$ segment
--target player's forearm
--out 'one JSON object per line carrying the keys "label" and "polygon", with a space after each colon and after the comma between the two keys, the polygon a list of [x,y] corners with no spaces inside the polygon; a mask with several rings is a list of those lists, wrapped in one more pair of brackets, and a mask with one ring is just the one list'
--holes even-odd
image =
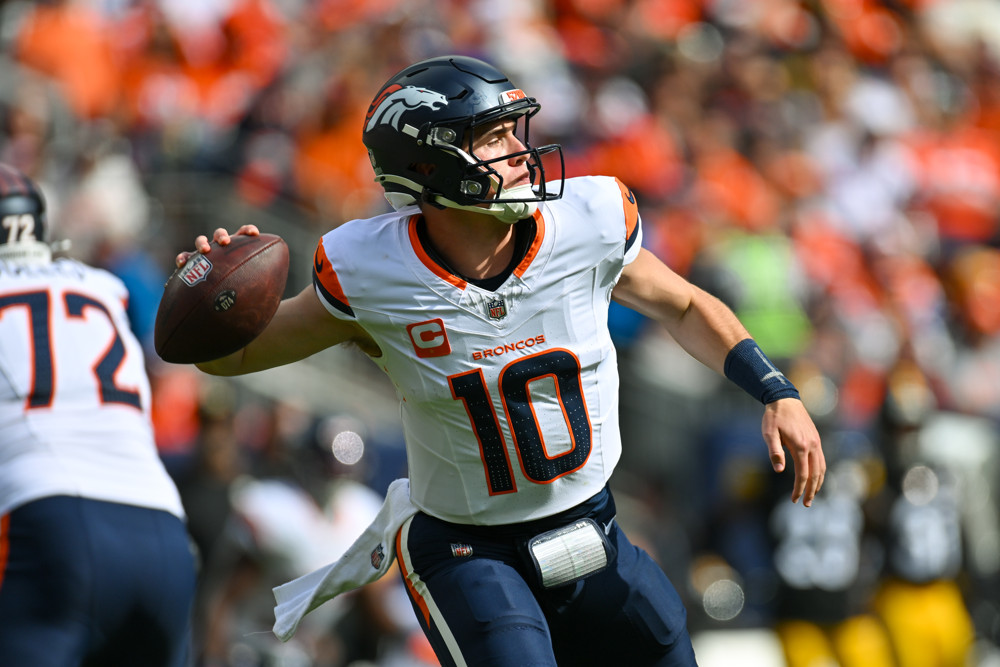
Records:
{"label": "player's forearm", "polygon": [[252,341],[245,347],[230,355],[212,361],[196,364],[199,369],[212,375],[231,376],[253,373],[296,362],[320,351],[340,341],[330,341],[320,340],[314,331],[303,330],[299,323],[279,313],[258,337]]}
{"label": "player's forearm", "polygon": [[229,355],[211,361],[195,364],[199,369],[208,374],[223,376],[236,376],[261,371],[298,360],[299,355],[289,353],[290,347],[282,344],[282,341],[295,341],[284,322],[287,318],[282,316],[279,306],[279,311],[260,335],[243,348]]}
{"label": "player's forearm", "polygon": [[634,261],[625,267],[613,292],[614,300],[627,306],[662,324],[689,354],[717,372],[722,373],[727,353],[741,340],[750,336],[729,308],[718,299],[676,274],[646,249],[642,249]]}
{"label": "player's forearm", "polygon": [[746,329],[731,310],[719,299],[699,288],[694,287],[688,307],[672,316],[666,317],[661,320],[676,341],[693,357],[722,375],[726,358],[735,345],[750,336]]}
{"label": "player's forearm", "polygon": [[334,319],[320,304],[311,285],[297,295],[281,302],[275,315],[261,334],[240,351],[229,356],[197,365],[206,373],[229,376],[247,374],[297,362],[333,346],[348,342],[356,343],[364,352],[373,356],[379,356],[378,347],[356,323]]}
{"label": "player's forearm", "polygon": [[210,375],[225,376],[240,375],[239,369],[240,363],[237,357],[242,357],[242,350],[220,359],[195,364],[198,369]]}

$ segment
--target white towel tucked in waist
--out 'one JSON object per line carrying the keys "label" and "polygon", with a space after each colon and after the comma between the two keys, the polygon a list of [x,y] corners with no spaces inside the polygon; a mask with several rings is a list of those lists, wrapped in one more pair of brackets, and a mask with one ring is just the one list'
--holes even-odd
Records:
{"label": "white towel tucked in waist", "polygon": [[418,510],[410,501],[408,478],[394,480],[388,489],[385,501],[373,522],[337,561],[274,588],[273,592],[276,602],[273,632],[281,641],[288,641],[294,634],[302,618],[308,613],[338,595],[358,588],[383,576],[395,560],[395,538],[400,526]]}

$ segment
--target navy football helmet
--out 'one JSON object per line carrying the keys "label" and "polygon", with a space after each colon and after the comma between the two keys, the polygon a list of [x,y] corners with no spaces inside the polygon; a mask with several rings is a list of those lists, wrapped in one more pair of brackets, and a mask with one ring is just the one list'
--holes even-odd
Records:
{"label": "navy football helmet", "polygon": [[47,226],[45,200],[38,186],[18,169],[5,164],[0,164],[0,260],[22,263],[43,263],[51,260],[52,250],[46,242]]}
{"label": "navy football helmet", "polygon": [[[384,187],[388,201],[397,209],[421,200],[439,207],[459,208],[488,213],[510,223],[531,215],[539,202],[557,199],[563,195],[564,164],[561,146],[554,144],[533,148],[528,141],[528,128],[531,117],[540,110],[540,104],[514,85],[505,75],[487,62],[464,56],[443,56],[422,61],[408,67],[389,79],[371,103],[366,117],[363,138],[379,183]],[[488,160],[479,159],[472,149],[478,128],[505,119],[518,120],[518,136],[525,147],[523,151]],[[533,184],[505,190],[502,178],[492,164],[525,155]],[[541,156],[557,154],[560,173],[549,183],[546,178]]]}

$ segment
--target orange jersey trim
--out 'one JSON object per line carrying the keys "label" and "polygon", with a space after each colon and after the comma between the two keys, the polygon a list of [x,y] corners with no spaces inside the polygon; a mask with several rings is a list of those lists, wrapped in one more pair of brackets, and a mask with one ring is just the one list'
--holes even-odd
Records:
{"label": "orange jersey trim", "polygon": [[314,256],[314,274],[316,279],[328,295],[340,302],[345,306],[350,308],[350,304],[328,257],[326,254],[322,239],[317,247]]}
{"label": "orange jersey trim", "polygon": [[515,269],[513,273],[519,278],[522,278],[524,274],[537,255],[541,246],[545,232],[545,226],[544,217],[539,209],[532,215],[536,223],[536,230],[535,237],[525,256]]}
{"label": "orange jersey trim", "polygon": [[417,231],[417,223],[420,216],[415,214],[409,219],[408,226],[408,233],[413,250],[424,265],[437,276],[461,290],[465,289],[467,285],[467,281],[447,271],[434,262],[423,247],[419,239]]}
{"label": "orange jersey trim", "polygon": [[[467,281],[447,271],[438,265],[427,253],[420,242],[417,230],[418,215],[413,215],[408,222],[408,233],[412,247],[420,260],[429,270],[442,279],[460,289],[466,289]],[[521,278],[537,255],[543,241],[545,230],[545,222],[541,211],[536,210],[533,216],[536,223],[536,232],[535,237],[525,256],[513,271],[514,275]]]}
{"label": "orange jersey trim", "polygon": [[625,239],[631,238],[635,230],[639,220],[639,212],[635,196],[628,187],[619,179],[615,178],[616,183],[621,191],[623,200],[623,207],[626,225],[626,232]]}

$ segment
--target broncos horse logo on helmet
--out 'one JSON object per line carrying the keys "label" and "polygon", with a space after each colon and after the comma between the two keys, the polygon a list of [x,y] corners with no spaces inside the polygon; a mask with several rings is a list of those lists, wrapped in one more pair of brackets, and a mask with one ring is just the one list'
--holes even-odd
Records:
{"label": "broncos horse logo on helmet", "polygon": [[[516,87],[504,74],[488,63],[466,56],[442,56],[421,61],[404,69],[388,80],[375,97],[368,110],[363,135],[377,181],[383,186],[388,200],[396,210],[420,201],[439,207],[466,209],[489,214],[508,224],[530,216],[540,202],[558,199],[562,195],[564,172],[562,149],[557,143],[533,148],[528,139],[529,120],[540,108],[538,102]],[[478,159],[472,148],[476,133],[496,122],[509,119],[517,120],[525,150],[487,160]],[[526,160],[533,184],[507,189],[493,164],[522,156]],[[542,157],[546,155],[553,155],[559,168],[556,178],[547,183]]]}
{"label": "broncos horse logo on helmet", "polygon": [[434,111],[448,105],[447,98],[441,94],[421,87],[394,85],[386,88],[373,102],[366,117],[366,132],[371,130],[375,125],[384,124],[390,125],[398,131],[402,129],[400,123],[403,116],[406,112],[422,107],[428,107]]}

